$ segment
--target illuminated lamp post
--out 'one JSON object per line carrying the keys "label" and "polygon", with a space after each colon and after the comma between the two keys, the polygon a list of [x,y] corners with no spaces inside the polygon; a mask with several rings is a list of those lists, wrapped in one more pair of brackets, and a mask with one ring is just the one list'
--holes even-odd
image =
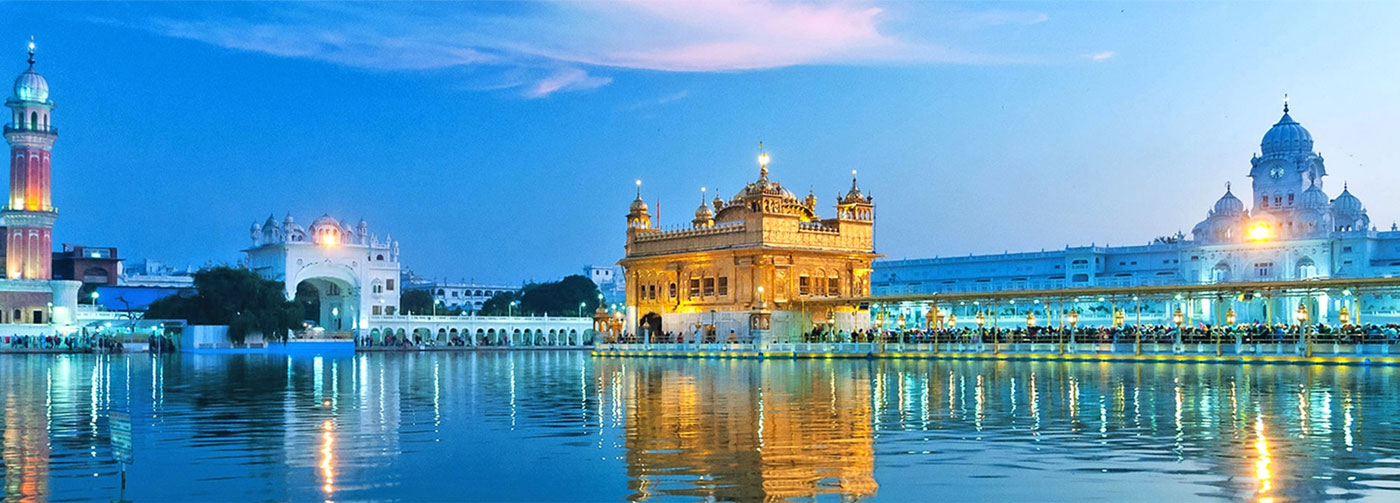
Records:
{"label": "illuminated lamp post", "polygon": [[[1077,310],[1071,309],[1069,313],[1068,312],[1066,316],[1066,320],[1070,325],[1071,337],[1073,337],[1073,334],[1076,328],[1077,323],[1079,320],[1079,315]],[[1064,351],[1063,345],[1061,350],[1062,355]],[[1063,344],[1063,336],[1061,340]]]}
{"label": "illuminated lamp post", "polygon": [[905,336],[906,318],[904,314],[900,314],[897,319],[896,323],[900,333],[900,337],[901,349],[905,342]]}
{"label": "illuminated lamp post", "polygon": [[[950,331],[956,331],[957,318],[955,313],[950,313],[947,318],[947,326]],[[954,335],[955,339],[958,336]]]}
{"label": "illuminated lamp post", "polygon": [[1305,357],[1311,358],[1312,352],[1308,331],[1308,326],[1309,312],[1306,305],[1306,300],[1300,304],[1295,315],[1298,321],[1300,328],[1300,333],[1305,349]]}
{"label": "illuminated lamp post", "polygon": [[978,329],[979,335],[979,344],[985,344],[985,328],[986,318],[984,312],[979,310],[976,314],[975,319]]}
{"label": "illuminated lamp post", "polygon": [[[1233,330],[1236,324],[1237,318],[1235,310],[1231,307],[1227,311],[1225,319],[1226,323],[1224,327],[1222,327],[1222,332],[1226,330]],[[1221,354],[1220,344],[1221,344],[1219,335],[1217,338],[1217,357]]]}
{"label": "illuminated lamp post", "polygon": [[1174,348],[1182,346],[1182,333],[1184,317],[1183,312],[1179,306],[1174,312],[1172,316],[1173,325],[1176,325],[1177,329],[1174,339]]}

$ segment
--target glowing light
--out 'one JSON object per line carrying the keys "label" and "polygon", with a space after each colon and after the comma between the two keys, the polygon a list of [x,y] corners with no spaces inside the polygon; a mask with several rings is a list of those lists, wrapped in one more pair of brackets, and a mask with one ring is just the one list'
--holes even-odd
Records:
{"label": "glowing light", "polygon": [[332,450],[334,443],[334,438],[333,431],[334,423],[330,420],[325,420],[322,424],[322,435],[321,433],[322,445],[320,450],[321,458],[319,467],[324,481],[322,489],[329,497],[334,490],[334,480],[335,476],[334,463],[334,454]]}
{"label": "glowing light", "polygon": [[769,163],[770,159],[769,155],[765,153],[761,153],[758,157],[758,161],[761,166],[765,166]]}
{"label": "glowing light", "polygon": [[1257,241],[1269,240],[1271,231],[1267,224],[1259,223],[1250,228],[1249,233],[1250,239]]}

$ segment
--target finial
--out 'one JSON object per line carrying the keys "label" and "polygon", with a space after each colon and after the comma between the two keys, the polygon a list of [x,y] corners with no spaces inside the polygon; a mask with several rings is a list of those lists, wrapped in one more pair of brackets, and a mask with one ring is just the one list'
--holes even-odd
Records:
{"label": "finial", "polygon": [[760,166],[760,181],[766,181],[768,171],[766,167],[769,162],[770,158],[764,150],[763,144],[760,140],[759,145],[760,153],[758,157],[758,161]]}
{"label": "finial", "polygon": [[638,178],[635,182],[637,189],[637,198],[639,199],[641,198],[640,193],[640,188],[642,184],[642,181]]}
{"label": "finial", "polygon": [[1285,114],[1289,113],[1289,107],[1288,102],[1289,98],[1287,93],[1286,92],[1283,99],[1283,103],[1284,105],[1283,110]]}
{"label": "finial", "polygon": [[700,190],[701,190],[701,197],[700,201],[702,206],[707,202],[705,198],[706,192],[706,187],[702,186]]}
{"label": "finial", "polygon": [[1344,191],[1347,191],[1348,189],[1348,182],[1346,181],[1344,181]]}
{"label": "finial", "polygon": [[32,34],[28,43],[28,59],[27,61],[31,69],[35,63],[34,54],[35,56],[35,45],[34,40]]}
{"label": "finial", "polygon": [[1226,183],[1227,193],[1229,193],[1231,189],[1231,182],[1227,181]]}

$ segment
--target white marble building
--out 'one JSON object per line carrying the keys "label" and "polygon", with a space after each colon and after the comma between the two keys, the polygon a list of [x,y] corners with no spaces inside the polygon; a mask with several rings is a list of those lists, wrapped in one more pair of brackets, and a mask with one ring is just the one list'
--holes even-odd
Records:
{"label": "white marble building", "polygon": [[[872,289],[875,295],[950,292],[979,292],[1073,288],[1341,278],[1389,277],[1400,274],[1400,232],[1393,223],[1388,230],[1376,230],[1360,199],[1345,184],[1334,199],[1324,188],[1323,178],[1328,176],[1323,157],[1314,151],[1313,135],[1290,116],[1286,105],[1283,117],[1266,132],[1246,174],[1252,179],[1250,204],[1236,196],[1227,184],[1226,191],[1187,236],[1180,234],[1159,238],[1148,244],[1135,246],[1081,246],[1049,251],[878,261],[873,264]],[[1366,295],[1360,304],[1366,314],[1381,315],[1380,321],[1396,315],[1400,300],[1388,294]],[[1324,297],[1315,308],[1324,316],[1337,311],[1337,300]],[[1240,320],[1249,321],[1260,314],[1240,304]],[[1196,307],[1198,314],[1209,314],[1209,303]]]}
{"label": "white marble building", "polygon": [[306,228],[297,224],[289,213],[280,224],[270,216],[263,224],[253,224],[250,235],[252,246],[245,250],[247,267],[264,277],[285,283],[287,298],[296,300],[307,308],[306,321],[329,332],[348,332],[369,326],[370,315],[397,315],[401,288],[398,243],[387,237],[382,240],[369,232],[368,224],[362,220],[353,228],[325,214]]}

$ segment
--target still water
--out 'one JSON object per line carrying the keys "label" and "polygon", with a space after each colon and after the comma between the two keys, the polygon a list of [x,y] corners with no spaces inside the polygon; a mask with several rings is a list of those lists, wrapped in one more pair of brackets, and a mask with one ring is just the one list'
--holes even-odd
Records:
{"label": "still water", "polygon": [[[250,355],[0,355],[0,429],[3,433],[3,487],[6,501],[406,501],[435,500],[615,501],[622,500],[1150,501],[1187,500],[1309,501],[1354,499],[1400,502],[1400,377],[1393,368],[1036,362],[913,361],[763,361],[593,358],[584,352],[350,354],[337,357]],[[109,411],[129,411],[133,422],[133,456],[124,493],[110,443]]]}

